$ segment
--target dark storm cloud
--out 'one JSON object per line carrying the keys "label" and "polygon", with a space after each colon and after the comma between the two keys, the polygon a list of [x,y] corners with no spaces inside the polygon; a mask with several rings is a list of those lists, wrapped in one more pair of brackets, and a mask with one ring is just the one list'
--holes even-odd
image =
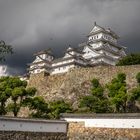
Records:
{"label": "dark storm cloud", "polygon": [[62,55],[65,49],[70,45],[76,47],[80,43],[86,41],[86,36],[89,32],[93,26],[93,22],[96,21],[100,25],[104,27],[109,27],[113,29],[117,33],[121,36],[121,42],[124,46],[128,47],[128,52],[136,52],[140,51],[139,41],[140,39],[140,27],[139,29],[140,21],[140,15],[139,17],[140,9],[140,0],[59,0],[61,1],[55,0],[0,0],[0,39],[5,40],[9,44],[11,44],[14,48],[15,54],[9,56],[5,64],[8,65],[8,70],[13,74],[20,73],[24,73],[26,68],[26,64],[32,62],[32,54],[35,52],[43,49],[52,48],[52,49],[57,57]]}

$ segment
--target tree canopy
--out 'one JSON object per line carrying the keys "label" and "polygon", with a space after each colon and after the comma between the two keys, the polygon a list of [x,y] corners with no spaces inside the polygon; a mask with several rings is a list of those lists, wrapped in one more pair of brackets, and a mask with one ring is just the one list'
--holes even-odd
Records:
{"label": "tree canopy", "polygon": [[[17,77],[12,77],[6,76],[8,77],[1,77],[0,80],[0,115],[4,115],[8,112],[13,112],[14,116],[18,116],[17,115],[22,105],[22,102],[26,99],[35,95],[36,89],[34,88],[26,88],[27,84],[27,82],[26,81],[22,81]],[[7,100],[9,100],[8,104],[7,101]]]}
{"label": "tree canopy", "polygon": [[123,73],[119,73],[116,78],[112,79],[111,83],[107,84],[108,94],[109,98],[110,96],[110,101],[114,109],[114,112],[126,112],[126,105],[128,96],[126,86],[126,75]]}
{"label": "tree canopy", "polygon": [[3,41],[0,41],[0,61],[4,61],[5,59],[5,55],[10,53],[11,55],[13,52],[12,46],[8,45],[5,45],[7,44]]}
{"label": "tree canopy", "polygon": [[39,96],[38,96],[31,98],[27,98],[26,101],[25,99],[23,104],[29,108],[31,113],[29,115],[30,117],[37,118],[44,118],[49,119],[49,115],[48,114],[50,111],[48,107],[48,105],[43,97]]}
{"label": "tree canopy", "polygon": [[83,97],[80,101],[79,107],[81,108],[85,108],[88,111],[98,113],[102,113],[109,112],[110,108],[109,107],[109,102],[105,96],[104,95],[104,90],[103,88],[97,79],[94,79],[90,82],[92,82],[91,95]]}
{"label": "tree canopy", "polygon": [[65,102],[64,100],[57,100],[59,101],[54,101],[49,103],[49,107],[50,111],[49,115],[51,119],[59,119],[60,115],[60,113],[68,113],[72,112],[72,108],[70,104]]}
{"label": "tree canopy", "polygon": [[124,73],[120,73],[108,83],[104,86],[100,84],[99,80],[94,78],[91,82],[92,86],[90,92],[91,93],[87,96],[81,97],[79,101],[79,107],[77,110],[73,110],[72,105],[67,102],[63,100],[59,100],[48,102],[41,96],[35,96],[36,90],[35,88],[27,88],[27,83],[26,81],[22,81],[17,77],[8,77],[10,76],[0,78],[0,115],[4,115],[9,112],[12,112],[14,116],[18,116],[19,113],[21,109],[21,107],[26,107],[30,110],[29,115],[31,117],[36,118],[55,119],[59,119],[61,113],[69,113],[74,112],[85,113],[108,113],[115,112],[113,113],[139,112],[140,110],[138,106],[137,106],[140,102],[140,71],[136,76],[137,84],[138,82],[137,87],[133,88],[131,91],[127,89],[126,79],[126,75]]}
{"label": "tree canopy", "polygon": [[120,60],[119,61],[116,65],[118,66],[129,65],[135,65],[140,64],[140,54],[139,53],[137,54],[131,54],[126,56]]}

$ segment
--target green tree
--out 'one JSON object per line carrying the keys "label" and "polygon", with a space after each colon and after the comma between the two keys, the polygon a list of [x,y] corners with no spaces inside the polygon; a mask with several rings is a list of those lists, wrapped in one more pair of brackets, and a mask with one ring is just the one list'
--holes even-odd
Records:
{"label": "green tree", "polygon": [[16,87],[12,90],[11,97],[12,102],[8,104],[7,109],[8,110],[6,111],[13,112],[14,116],[17,116],[19,111],[20,111],[21,107],[25,105],[22,104],[26,101],[24,100],[28,100],[34,96],[36,92],[36,89],[34,88],[27,88],[26,90],[26,84],[25,86],[24,81],[20,81],[22,82],[22,85],[17,87]]}
{"label": "green tree", "polygon": [[140,71],[136,76],[137,81],[140,87]]}
{"label": "green tree", "polygon": [[140,72],[136,75],[137,83],[138,81],[138,86],[136,88],[132,89],[128,99],[128,107],[130,112],[136,112],[140,111],[140,109],[136,106],[136,102],[140,103]]}
{"label": "green tree", "polygon": [[4,61],[5,59],[5,55],[10,53],[11,55],[13,52],[12,46],[8,45],[5,45],[7,44],[3,41],[0,41],[0,61]]}
{"label": "green tree", "polygon": [[85,110],[90,112],[101,113],[110,112],[109,102],[107,98],[107,97],[104,96],[104,90],[103,88],[97,79],[93,79],[92,82],[91,95],[83,97],[80,101],[79,107],[81,108],[85,108]]}
{"label": "green tree", "polygon": [[140,86],[136,87],[138,88],[135,88],[131,91],[132,93],[129,98],[130,100],[131,101],[135,103],[136,103],[136,101],[140,102]]}
{"label": "green tree", "polygon": [[44,118],[49,119],[49,115],[48,114],[50,111],[49,107],[48,109],[48,104],[46,102],[43,97],[39,96],[37,96],[33,98],[28,98],[25,100],[24,101],[24,105],[28,107],[29,108],[31,112],[29,116],[35,118]]}
{"label": "green tree", "polygon": [[140,64],[140,54],[131,54],[129,55],[128,55],[120,60],[117,64],[117,66],[130,65],[135,65]]}
{"label": "green tree", "polygon": [[22,105],[23,100],[32,96],[34,96],[34,95],[36,91],[36,89],[34,88],[30,88],[26,89],[27,83],[26,81],[22,81],[17,77],[12,77],[6,76],[8,77],[1,77],[0,80],[0,115],[4,115],[8,112],[13,112],[14,116],[18,116],[17,115]]}
{"label": "green tree", "polygon": [[70,104],[65,102],[64,100],[57,100],[59,101],[50,102],[49,105],[50,112],[49,115],[51,119],[59,119],[60,115],[60,113],[68,113],[72,112],[72,108]]}
{"label": "green tree", "polygon": [[0,80],[0,115],[5,115],[7,113],[6,110],[6,103],[9,98],[11,95],[12,89],[9,83],[8,84],[9,77],[1,77]]}
{"label": "green tree", "polygon": [[126,111],[127,107],[127,98],[128,98],[126,86],[126,75],[123,73],[119,73],[117,76],[117,78],[115,78],[110,82],[112,83],[107,84],[107,88],[109,92],[108,95],[110,99],[110,101],[112,105],[114,112],[126,112],[127,110]]}

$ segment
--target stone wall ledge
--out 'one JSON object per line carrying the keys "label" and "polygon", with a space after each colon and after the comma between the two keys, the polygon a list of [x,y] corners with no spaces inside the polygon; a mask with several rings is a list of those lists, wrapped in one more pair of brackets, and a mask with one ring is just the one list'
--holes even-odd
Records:
{"label": "stone wall ledge", "polygon": [[36,119],[22,118],[6,117],[2,116],[1,118],[0,116],[0,131],[13,131],[30,132],[35,132],[52,133],[66,133],[67,131],[67,123],[66,121],[56,120],[50,120]]}
{"label": "stone wall ledge", "polygon": [[66,113],[62,113],[61,115],[61,119],[64,118],[83,118],[84,119],[89,118],[87,119],[92,118],[105,118],[103,119],[107,118],[107,119],[109,118],[114,119],[112,118],[116,119],[120,119],[118,118],[125,119],[140,119],[140,113],[109,113],[103,114],[97,113],[99,114],[94,113],[90,114],[86,113],[88,114],[76,114]]}
{"label": "stone wall ledge", "polygon": [[33,118],[35,119],[32,118],[29,118],[17,117],[4,116],[0,116],[0,122],[2,120],[7,121],[11,121],[24,122],[35,122],[40,123],[38,122],[45,123],[63,123],[67,124],[67,122],[66,121],[58,120],[51,120],[41,119],[35,118],[37,119]]}

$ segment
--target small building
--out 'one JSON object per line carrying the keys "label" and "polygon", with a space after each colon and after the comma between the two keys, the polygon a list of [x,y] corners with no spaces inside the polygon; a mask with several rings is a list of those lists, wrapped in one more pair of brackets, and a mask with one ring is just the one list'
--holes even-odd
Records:
{"label": "small building", "polygon": [[50,50],[44,50],[46,51],[41,51],[37,53],[34,54],[35,58],[35,59],[31,64],[27,64],[29,65],[29,70],[28,68],[29,74],[35,74],[43,72],[50,74],[52,69],[52,62],[54,58],[54,57],[51,52]]}
{"label": "small building", "polygon": [[29,63],[29,68],[28,70],[30,74],[34,74],[44,72],[48,74],[57,74],[66,72],[70,69],[72,68],[85,67],[92,67],[98,65],[115,65],[119,60],[125,56],[126,56],[125,50],[126,48],[118,44],[118,42],[119,36],[114,32],[110,29],[106,29],[96,24],[96,21],[93,28],[88,35],[88,39],[86,42],[82,43],[76,48],[69,47],[66,51],[64,56],[60,58],[56,59],[55,59],[50,50],[41,51],[35,54],[34,53],[35,59],[30,65]]}

